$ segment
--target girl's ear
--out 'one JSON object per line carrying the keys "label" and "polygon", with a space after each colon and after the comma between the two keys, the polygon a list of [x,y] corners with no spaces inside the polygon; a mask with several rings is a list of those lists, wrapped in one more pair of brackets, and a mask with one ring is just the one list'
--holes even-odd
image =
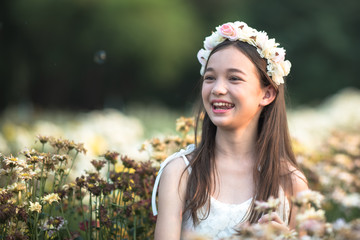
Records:
{"label": "girl's ear", "polygon": [[266,86],[263,90],[263,97],[260,102],[260,106],[264,106],[263,107],[268,105],[272,102],[273,102],[277,94],[277,93],[274,87],[270,85],[268,86]]}

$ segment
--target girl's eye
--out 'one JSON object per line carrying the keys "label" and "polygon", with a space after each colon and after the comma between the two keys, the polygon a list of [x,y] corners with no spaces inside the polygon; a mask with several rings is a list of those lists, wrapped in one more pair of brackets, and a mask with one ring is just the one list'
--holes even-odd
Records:
{"label": "girl's eye", "polygon": [[206,76],[205,75],[204,80],[211,80],[209,81],[214,80],[216,79],[212,76]]}
{"label": "girl's eye", "polygon": [[231,76],[229,79],[229,80],[234,81],[241,81],[242,79],[236,76]]}

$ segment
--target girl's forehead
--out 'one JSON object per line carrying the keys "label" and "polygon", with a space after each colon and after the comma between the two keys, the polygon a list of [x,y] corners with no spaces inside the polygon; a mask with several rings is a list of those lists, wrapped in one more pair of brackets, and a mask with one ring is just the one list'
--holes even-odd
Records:
{"label": "girl's forehead", "polygon": [[253,63],[245,54],[235,47],[231,46],[224,48],[217,51],[210,56],[207,66],[207,69],[210,68],[215,70],[220,69],[238,69],[244,72],[255,71],[256,71],[256,67]]}

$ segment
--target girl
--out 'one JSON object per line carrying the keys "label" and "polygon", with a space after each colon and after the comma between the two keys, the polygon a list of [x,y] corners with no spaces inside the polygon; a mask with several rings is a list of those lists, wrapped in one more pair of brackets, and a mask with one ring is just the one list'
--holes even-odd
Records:
{"label": "girl", "polygon": [[[191,231],[215,239],[229,237],[236,233],[236,229],[243,221],[256,222],[269,222],[283,228],[294,227],[296,210],[290,202],[290,197],[308,188],[305,177],[299,170],[291,146],[287,123],[284,95],[284,77],[288,75],[291,65],[285,58],[285,50],[273,39],[269,39],[265,32],[259,32],[242,22],[221,24],[204,42],[204,49],[199,50],[198,57],[201,64],[201,89],[202,103],[199,115],[203,114],[201,142],[171,156],[162,164],[153,190],[153,212],[157,214],[155,201],[157,188],[160,181],[158,198],[159,208],[154,239],[180,239],[184,232]],[[279,198],[281,203],[276,213],[269,215],[260,213],[254,210],[254,201],[265,201],[271,196]]]}

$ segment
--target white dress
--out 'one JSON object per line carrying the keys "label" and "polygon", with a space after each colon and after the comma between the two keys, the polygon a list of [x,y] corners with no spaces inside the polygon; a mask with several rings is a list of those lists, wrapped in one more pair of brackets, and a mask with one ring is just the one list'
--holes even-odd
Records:
{"label": "white dress", "polygon": [[[208,217],[200,221],[198,225],[194,226],[191,217],[188,218],[184,215],[182,226],[182,233],[191,232],[212,239],[220,239],[230,237],[236,233],[235,227],[239,225],[244,219],[243,219],[247,212],[252,202],[252,198],[240,204],[230,204],[221,202],[212,197],[210,198],[210,211]],[[195,148],[195,145],[191,144],[185,149],[173,154],[169,157],[160,165],[160,169],[154,185],[152,196],[152,204],[153,214],[157,216],[156,201],[156,195],[160,177],[165,166],[171,161],[179,157],[183,158],[186,165],[190,164],[186,156],[192,152]],[[281,219],[288,225],[288,218],[290,211],[289,203],[281,186],[279,192],[280,206],[277,212]],[[206,206],[200,209],[198,214],[200,218],[205,215]],[[189,174],[191,173],[191,169],[189,168]]]}

